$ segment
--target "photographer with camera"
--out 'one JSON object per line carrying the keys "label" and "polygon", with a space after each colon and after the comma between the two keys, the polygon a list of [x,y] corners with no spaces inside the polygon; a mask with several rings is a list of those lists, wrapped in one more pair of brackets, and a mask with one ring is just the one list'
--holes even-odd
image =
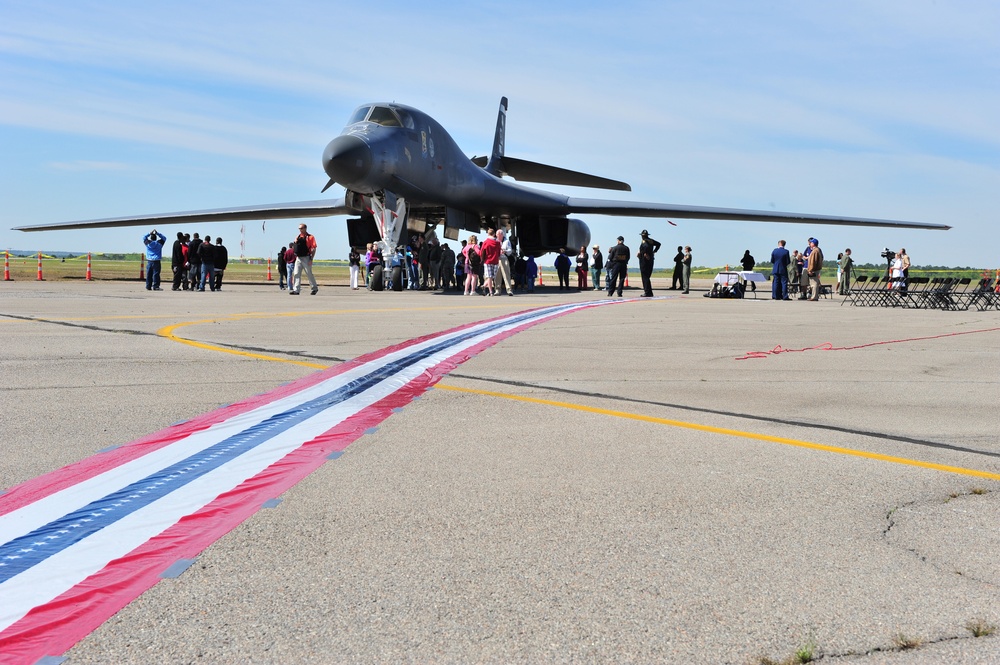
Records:
{"label": "photographer with camera", "polygon": [[890,282],[890,289],[897,290],[904,294],[906,293],[906,272],[904,265],[908,268],[908,255],[904,263],[905,249],[901,249],[899,253],[893,251],[885,247],[879,255],[887,261],[887,272]]}
{"label": "photographer with camera", "polygon": [[161,263],[163,248],[167,238],[154,229],[143,237],[143,241],[146,248],[147,273],[146,276],[146,290],[160,290]]}
{"label": "photographer with camera", "polygon": [[887,248],[882,252],[881,256],[886,258],[889,263],[889,267],[890,289],[897,290],[901,293],[905,294],[906,290],[906,285],[902,255],[892,251]]}

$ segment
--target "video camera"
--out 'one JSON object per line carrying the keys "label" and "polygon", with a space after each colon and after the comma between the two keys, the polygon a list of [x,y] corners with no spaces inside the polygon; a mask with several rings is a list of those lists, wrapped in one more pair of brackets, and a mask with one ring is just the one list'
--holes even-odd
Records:
{"label": "video camera", "polygon": [[880,256],[890,262],[893,261],[896,256],[895,252],[885,247]]}

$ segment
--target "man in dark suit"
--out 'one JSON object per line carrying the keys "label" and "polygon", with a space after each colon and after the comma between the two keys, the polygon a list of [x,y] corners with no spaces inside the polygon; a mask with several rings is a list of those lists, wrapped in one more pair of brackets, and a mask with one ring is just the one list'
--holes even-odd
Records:
{"label": "man in dark suit", "polygon": [[669,290],[678,290],[683,283],[683,263],[684,255],[682,246],[677,246],[677,253],[674,258],[675,266],[673,273],[672,285]]}
{"label": "man in dark suit", "polygon": [[773,250],[771,255],[772,271],[772,299],[779,300],[789,300],[788,291],[788,267],[791,259],[788,251],[785,247],[785,240],[779,240],[778,247]]}

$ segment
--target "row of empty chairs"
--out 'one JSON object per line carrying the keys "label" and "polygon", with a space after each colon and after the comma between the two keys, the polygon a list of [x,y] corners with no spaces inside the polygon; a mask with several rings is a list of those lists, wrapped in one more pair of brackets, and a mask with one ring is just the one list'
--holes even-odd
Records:
{"label": "row of empty chairs", "polygon": [[996,279],[982,277],[974,287],[972,278],[942,278],[912,277],[905,283],[894,280],[887,276],[874,276],[858,275],[851,286],[850,292],[842,303],[849,302],[854,306],[898,307],[920,309],[936,309],[956,311],[964,311],[974,307],[980,311],[1000,308],[1000,294],[996,290]]}

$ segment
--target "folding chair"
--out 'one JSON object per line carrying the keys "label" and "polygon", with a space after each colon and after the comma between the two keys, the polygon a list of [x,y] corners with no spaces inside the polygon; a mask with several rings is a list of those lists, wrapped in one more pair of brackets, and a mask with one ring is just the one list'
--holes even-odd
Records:
{"label": "folding chair", "polygon": [[993,292],[989,294],[989,305],[996,309],[1000,310],[1000,279],[994,280],[994,288]]}
{"label": "folding chair", "polygon": [[931,306],[935,292],[940,288],[944,280],[943,278],[932,278],[926,286],[914,295],[912,300],[916,308],[925,309]]}
{"label": "folding chair", "polygon": [[964,296],[971,282],[971,278],[961,278],[953,281],[951,289],[947,293],[943,294],[943,308],[951,311],[968,310],[968,304],[964,300]]}
{"label": "folding chair", "polygon": [[964,298],[964,305],[963,309],[967,310],[973,306],[982,311],[979,304],[981,300],[987,300],[985,292],[987,288],[992,289],[989,278],[982,278],[973,289],[966,292]]}
{"label": "folding chair", "polygon": [[[911,293],[911,287],[916,279],[914,278],[906,281],[890,279],[887,287],[878,301],[878,304],[885,307],[905,307],[908,299]],[[905,284],[905,289],[900,287]]]}
{"label": "folding chair", "polygon": [[997,282],[992,278],[984,278],[972,293],[971,297],[968,298],[968,306],[975,305],[978,311],[986,311],[992,308],[996,308],[1000,309],[1000,294],[996,292]]}
{"label": "folding chair", "polygon": [[842,307],[844,303],[850,301],[854,305],[859,292],[863,291],[868,279],[868,276],[863,275],[861,276],[856,276],[853,285],[849,286],[848,292],[841,304]]}
{"label": "folding chair", "polygon": [[884,291],[888,286],[888,278],[885,276],[880,277],[870,277],[868,284],[868,288],[859,293],[859,304],[862,306],[874,306],[878,298],[882,296]]}
{"label": "folding chair", "polygon": [[894,297],[892,293],[895,282],[888,276],[883,276],[870,290],[868,301],[869,306],[885,306],[888,302],[890,297]]}
{"label": "folding chair", "polygon": [[1000,279],[994,279],[987,282],[984,292],[985,297],[983,311],[987,310],[991,308],[1000,309]]}
{"label": "folding chair", "polygon": [[922,294],[927,288],[931,278],[925,277],[913,277],[910,281],[906,294],[901,294],[901,305],[906,308],[919,308],[919,304],[922,298]]}
{"label": "folding chair", "polygon": [[944,309],[948,302],[948,293],[956,280],[950,277],[945,277],[935,286],[930,290],[924,298],[925,307],[928,309]]}

